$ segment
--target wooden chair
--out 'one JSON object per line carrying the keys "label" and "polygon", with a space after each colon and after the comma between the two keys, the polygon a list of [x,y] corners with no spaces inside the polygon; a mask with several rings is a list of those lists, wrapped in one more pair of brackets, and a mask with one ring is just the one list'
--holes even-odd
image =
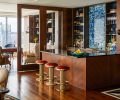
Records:
{"label": "wooden chair", "polygon": [[[8,48],[15,48],[15,44],[7,44],[3,47]],[[8,52],[10,53],[6,53],[9,54],[12,58],[13,56],[13,52]]]}
{"label": "wooden chair", "polygon": [[35,63],[38,58],[39,60],[39,55],[40,57],[39,52],[39,44],[36,44],[35,47],[35,53],[30,53],[26,55],[25,64],[34,63]]}
{"label": "wooden chair", "polygon": [[5,68],[0,68],[0,100],[4,100],[4,96],[6,92],[7,94],[9,91],[10,90],[6,88],[7,83],[8,79],[9,71]]}
{"label": "wooden chair", "polygon": [[9,59],[9,55],[3,54],[1,51],[2,48],[0,46],[0,66],[2,67],[4,64],[6,68],[6,65],[10,65],[10,70],[11,68],[11,63]]}

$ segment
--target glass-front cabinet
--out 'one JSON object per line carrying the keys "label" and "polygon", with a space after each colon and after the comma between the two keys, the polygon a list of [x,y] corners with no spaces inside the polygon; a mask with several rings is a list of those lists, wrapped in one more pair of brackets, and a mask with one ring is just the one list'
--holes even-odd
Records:
{"label": "glass-front cabinet", "polygon": [[93,5],[85,7],[79,8],[77,8],[73,9],[73,46],[81,48],[90,48],[100,50],[116,51],[116,2],[108,2],[110,3],[105,3]]}

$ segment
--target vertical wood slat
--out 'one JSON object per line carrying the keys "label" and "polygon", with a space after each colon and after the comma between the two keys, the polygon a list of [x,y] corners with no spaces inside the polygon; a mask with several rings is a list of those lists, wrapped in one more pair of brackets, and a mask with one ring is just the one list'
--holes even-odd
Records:
{"label": "vertical wood slat", "polygon": [[17,33],[18,31],[17,36],[17,68],[18,66],[17,70],[21,70],[21,52],[22,54],[21,47],[21,6],[19,5],[17,5],[17,24],[18,22],[17,27]]}
{"label": "vertical wood slat", "polygon": [[46,47],[46,36],[47,38],[46,34],[47,36],[46,31],[46,16],[47,18],[46,13],[46,9],[42,8],[40,10],[40,15],[39,19],[40,23],[40,33],[39,37],[40,41],[39,39],[40,46],[40,50],[44,50]]}
{"label": "vertical wood slat", "polygon": [[[117,31],[120,30],[120,0],[117,0]],[[117,52],[120,52],[120,35],[117,34]]]}

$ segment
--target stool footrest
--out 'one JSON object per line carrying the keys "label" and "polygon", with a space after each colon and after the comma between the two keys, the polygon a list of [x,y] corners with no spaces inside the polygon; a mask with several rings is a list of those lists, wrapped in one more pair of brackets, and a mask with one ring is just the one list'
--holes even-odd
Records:
{"label": "stool footrest", "polygon": [[[56,81],[55,83],[59,85],[60,85],[60,81]],[[65,84],[68,85],[69,83],[69,81],[65,81]]]}
{"label": "stool footrest", "polygon": [[[38,78],[36,78],[36,81],[40,81],[40,79]],[[47,79],[44,79],[44,81],[47,81]]]}
{"label": "stool footrest", "polygon": [[60,87],[58,86],[55,87],[55,91],[56,90],[60,92],[69,91],[70,89],[69,85],[65,85],[65,89],[64,90],[60,90]]}
{"label": "stool footrest", "polygon": [[55,85],[57,84],[53,83],[46,82],[46,85],[51,86]]}
{"label": "stool footrest", "polygon": [[[48,76],[48,74],[46,73],[44,73],[44,76]],[[40,74],[36,73],[37,76],[40,76],[38,75]]]}
{"label": "stool footrest", "polygon": [[[48,75],[47,77],[48,81],[50,79]],[[57,76],[54,76],[54,79],[57,79]]]}

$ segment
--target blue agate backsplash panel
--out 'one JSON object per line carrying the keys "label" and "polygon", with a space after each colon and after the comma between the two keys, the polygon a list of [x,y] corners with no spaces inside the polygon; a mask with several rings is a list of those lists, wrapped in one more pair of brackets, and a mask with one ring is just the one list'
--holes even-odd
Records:
{"label": "blue agate backsplash panel", "polygon": [[105,48],[105,35],[106,37],[105,32],[106,32],[105,28],[106,16],[105,4],[98,4],[100,5],[96,5],[89,7],[89,47],[92,48],[98,48],[104,50]]}

